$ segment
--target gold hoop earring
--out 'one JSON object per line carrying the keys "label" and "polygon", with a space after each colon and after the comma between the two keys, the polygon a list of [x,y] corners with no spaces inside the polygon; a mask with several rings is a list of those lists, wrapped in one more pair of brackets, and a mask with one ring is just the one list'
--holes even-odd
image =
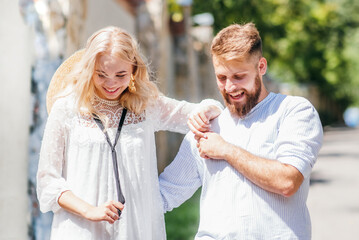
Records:
{"label": "gold hoop earring", "polygon": [[132,93],[136,92],[135,81],[133,74],[132,73],[130,79],[131,77],[131,79],[128,87],[130,92]]}

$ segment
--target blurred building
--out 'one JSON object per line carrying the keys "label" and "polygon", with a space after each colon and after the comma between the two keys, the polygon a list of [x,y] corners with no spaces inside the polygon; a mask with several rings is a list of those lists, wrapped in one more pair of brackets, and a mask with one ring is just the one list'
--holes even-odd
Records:
{"label": "blurred building", "polygon": [[4,0],[0,2],[0,14],[1,18],[0,25],[0,74],[1,78],[0,97],[0,111],[1,115],[0,138],[0,240],[19,239],[26,239],[28,219],[27,181],[29,125],[30,107],[31,51],[31,33],[30,28],[25,25],[20,13],[18,2],[10,0]]}

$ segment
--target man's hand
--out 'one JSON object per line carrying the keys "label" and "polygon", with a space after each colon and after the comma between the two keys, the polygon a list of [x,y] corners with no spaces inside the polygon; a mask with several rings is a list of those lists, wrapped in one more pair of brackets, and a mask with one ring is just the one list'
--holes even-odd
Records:
{"label": "man's hand", "polygon": [[195,137],[197,141],[197,146],[201,157],[216,160],[222,159],[227,162],[242,175],[250,180],[258,186],[268,191],[279,194],[286,197],[289,197],[296,193],[304,180],[302,173],[298,169],[291,165],[282,163],[279,161],[256,156],[241,148],[225,141],[219,134],[211,132],[207,132],[203,138],[199,138]]}
{"label": "man's hand", "polygon": [[199,138],[204,137],[204,133],[210,130],[210,120],[214,119],[215,118],[219,116],[222,111],[221,109],[216,106],[212,105],[208,106],[206,106],[196,113],[194,114],[189,118],[187,123],[190,129],[195,135],[195,136]]}
{"label": "man's hand", "polygon": [[203,135],[205,136],[201,138],[195,137],[197,141],[197,146],[199,150],[200,156],[204,158],[219,159],[224,159],[224,154],[226,153],[226,149],[228,149],[228,144],[219,134],[212,132],[208,132]]}

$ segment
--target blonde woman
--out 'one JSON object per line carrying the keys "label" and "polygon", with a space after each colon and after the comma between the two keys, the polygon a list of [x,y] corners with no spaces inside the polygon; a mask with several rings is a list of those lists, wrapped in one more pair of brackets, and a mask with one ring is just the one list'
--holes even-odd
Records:
{"label": "blonde woman", "polygon": [[[187,120],[191,115],[189,127],[203,131],[208,128],[207,122],[219,114],[218,102],[208,100],[197,105],[164,97],[159,92],[155,84],[149,80],[148,68],[140,55],[135,39],[118,27],[107,27],[93,34],[88,40],[86,48],[72,57],[65,65],[60,67],[52,81],[59,85],[55,91],[61,92],[55,100],[48,98],[48,107],[49,115],[43,139],[37,176],[37,190],[41,212],[54,211],[54,217],[52,227],[51,239],[101,240],[110,239],[150,239],[157,240],[166,239],[162,203],[159,191],[154,131],[166,130],[184,133],[188,131]],[[65,72],[71,70],[65,77],[59,70]]]}

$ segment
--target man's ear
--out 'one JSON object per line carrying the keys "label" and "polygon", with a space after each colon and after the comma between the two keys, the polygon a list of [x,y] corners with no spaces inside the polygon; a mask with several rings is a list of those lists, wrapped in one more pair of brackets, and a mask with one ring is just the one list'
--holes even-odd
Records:
{"label": "man's ear", "polygon": [[263,57],[262,56],[258,63],[258,71],[260,75],[264,75],[266,73],[267,69],[267,60]]}

